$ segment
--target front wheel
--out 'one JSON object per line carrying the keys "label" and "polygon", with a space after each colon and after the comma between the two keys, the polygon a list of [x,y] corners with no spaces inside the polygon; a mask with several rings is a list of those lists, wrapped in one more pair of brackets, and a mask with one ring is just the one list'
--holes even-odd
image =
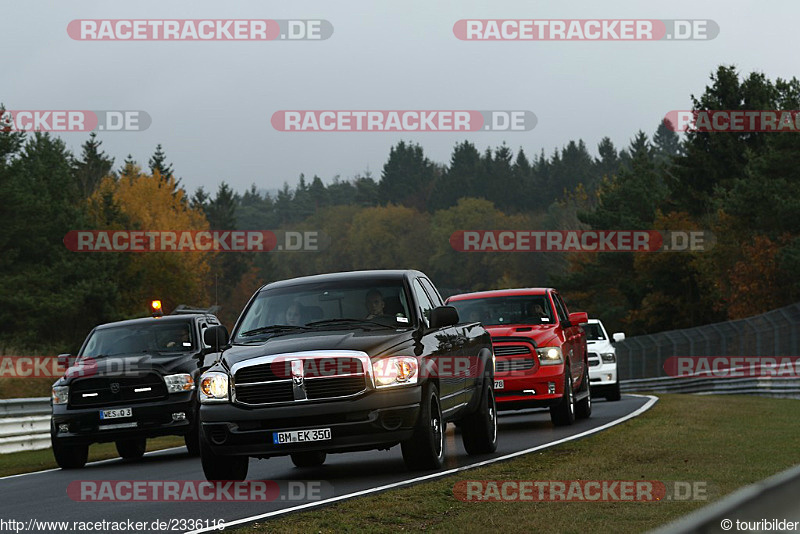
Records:
{"label": "front wheel", "polygon": [[224,456],[215,454],[201,439],[200,448],[200,453],[202,466],[206,479],[210,481],[242,481],[246,479],[249,465],[249,456]]}
{"label": "front wheel", "polygon": [[621,395],[619,379],[617,378],[616,382],[612,387],[608,394],[606,396],[607,401],[618,401],[621,399]]}
{"label": "front wheel", "polygon": [[52,448],[55,460],[60,468],[65,469],[76,469],[84,467],[88,459],[88,445],[68,445],[60,444],[59,441],[54,439],[52,442]]}
{"label": "front wheel", "polygon": [[119,454],[123,459],[130,460],[135,460],[139,459],[143,456],[146,449],[146,438],[135,438],[133,439],[115,441],[116,448]]}
{"label": "front wheel", "polygon": [[555,426],[567,426],[573,424],[575,419],[575,404],[571,374],[569,368],[565,368],[564,391],[562,398],[558,404],[550,407],[551,420]]}
{"label": "front wheel", "polygon": [[413,436],[400,444],[404,461],[408,470],[420,470],[437,469],[442,466],[444,457],[444,434],[445,430],[437,388],[434,383],[429,383],[424,386],[420,414]]}
{"label": "front wheel", "polygon": [[462,439],[466,452],[471,455],[493,453],[497,447],[497,418],[495,397],[490,377],[485,377],[479,406],[476,412],[464,418],[461,427]]}

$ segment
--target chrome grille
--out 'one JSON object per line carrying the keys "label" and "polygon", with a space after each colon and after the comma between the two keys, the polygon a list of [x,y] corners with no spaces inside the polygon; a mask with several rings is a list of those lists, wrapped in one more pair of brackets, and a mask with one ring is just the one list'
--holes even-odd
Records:
{"label": "chrome grille", "polygon": [[[235,402],[251,405],[257,405],[337,398],[356,395],[366,390],[368,378],[361,359],[350,357],[310,356],[301,355],[295,356],[288,354],[264,362],[265,358],[259,358],[249,365],[246,361],[236,365],[234,372]],[[302,362],[302,366],[298,364],[298,360]],[[298,372],[302,368],[302,376]]]}

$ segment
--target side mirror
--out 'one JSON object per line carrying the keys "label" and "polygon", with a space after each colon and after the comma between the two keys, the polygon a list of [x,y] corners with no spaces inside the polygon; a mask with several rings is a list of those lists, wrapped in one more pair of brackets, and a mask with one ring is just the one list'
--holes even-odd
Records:
{"label": "side mirror", "polygon": [[617,342],[625,340],[625,334],[620,332],[616,332],[618,333],[614,333],[612,336],[614,342]]}
{"label": "side mirror", "polygon": [[220,348],[228,345],[229,339],[229,334],[227,328],[223,325],[216,326],[212,326],[206,329],[203,335],[203,339],[206,345],[210,346],[212,352],[218,352],[222,349]]}
{"label": "side mirror", "polygon": [[576,326],[588,322],[588,312],[575,312],[569,314],[568,319],[570,324]]}
{"label": "side mirror", "polygon": [[66,353],[57,355],[57,361],[59,368],[65,369],[65,370],[69,368],[75,359],[71,354]]}
{"label": "side mirror", "polygon": [[449,306],[439,306],[431,310],[430,319],[430,327],[433,329],[459,324],[459,319],[458,312],[455,307]]}

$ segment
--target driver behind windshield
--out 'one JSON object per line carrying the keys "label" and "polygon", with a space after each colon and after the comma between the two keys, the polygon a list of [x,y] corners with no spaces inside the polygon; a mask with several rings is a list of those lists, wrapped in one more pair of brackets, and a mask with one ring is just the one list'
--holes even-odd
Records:
{"label": "driver behind windshield", "polygon": [[191,346],[189,328],[184,326],[183,328],[171,330],[169,333],[169,337],[164,346],[165,348],[174,349],[174,350],[186,348]]}
{"label": "driver behind windshield", "polygon": [[295,301],[286,309],[285,316],[285,325],[300,326],[303,324],[301,316],[302,315],[299,303]]}
{"label": "driver behind windshield", "polygon": [[385,315],[384,309],[385,307],[385,302],[380,291],[376,289],[372,289],[367,293],[365,301],[368,314],[365,319],[373,319]]}

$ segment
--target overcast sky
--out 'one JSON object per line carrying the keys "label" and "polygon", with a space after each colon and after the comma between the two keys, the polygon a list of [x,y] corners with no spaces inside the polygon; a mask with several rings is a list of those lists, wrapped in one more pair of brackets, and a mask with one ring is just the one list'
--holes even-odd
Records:
{"label": "overcast sky", "polygon": [[[742,73],[759,70],[772,79],[798,75],[800,1],[596,1],[388,2],[144,1],[134,2],[84,1],[48,2],[6,0],[3,11],[0,99],[9,109],[145,110],[153,122],[145,132],[102,132],[103,147],[119,167],[128,152],[144,166],[159,142],[190,192],[201,185],[214,190],[223,179],[240,192],[255,182],[259,188],[278,188],[286,181],[293,186],[300,174],[320,176],[327,184],[336,174],[346,179],[369,168],[377,178],[391,146],[402,139],[419,142],[432,160],[446,164],[455,143],[467,138],[482,149],[504,143],[533,155],[544,148],[547,153],[573,139],[583,138],[594,155],[598,141],[607,134],[620,148],[640,129],[651,135],[667,111],[690,108],[689,94],[699,95],[718,64],[735,64]],[[274,130],[269,121],[275,111],[290,109],[402,109],[531,110],[538,118],[537,126],[528,132],[420,133],[287,133]],[[453,36],[453,23],[464,18],[577,19],[642,18],[657,19],[713,19],[720,27],[719,35],[710,41],[606,42],[466,42]],[[322,41],[218,42],[95,42],[70,40],[66,27],[72,19],[116,19],[222,18],[227,19],[325,19],[334,26],[332,38]],[[59,134],[76,153],[89,134]]]}

